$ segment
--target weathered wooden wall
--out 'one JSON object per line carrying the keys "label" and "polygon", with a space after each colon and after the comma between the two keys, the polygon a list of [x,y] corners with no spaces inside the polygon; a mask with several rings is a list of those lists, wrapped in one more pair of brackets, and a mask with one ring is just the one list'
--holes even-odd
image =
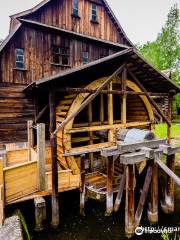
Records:
{"label": "weathered wooden wall", "polygon": [[22,91],[24,87],[23,85],[4,84],[0,84],[0,142],[10,142],[27,141],[27,135],[26,131],[27,127],[27,120],[32,119],[34,116],[34,106],[33,102],[31,98],[29,98],[22,93]]}
{"label": "weathered wooden wall", "polygon": [[[32,28],[26,26],[21,29],[14,37],[7,46],[2,52],[0,56],[0,82],[6,82],[24,84],[28,84],[34,81],[57,73],[63,71],[79,66],[83,64],[82,55],[82,51],[89,51],[89,61],[97,60],[103,56],[109,55],[119,50],[119,48],[115,47],[110,48],[109,46],[103,45],[98,44],[86,41],[81,41],[74,38],[70,38],[62,34],[54,33]],[[69,41],[70,51],[70,62],[69,66],[61,66],[53,64],[52,57],[52,45],[60,45],[62,38],[67,42]],[[20,70],[15,68],[15,48],[20,48],[24,49],[25,65],[25,70]]]}
{"label": "weathered wooden wall", "polygon": [[[28,15],[27,18],[32,20],[62,28],[80,33],[111,41],[126,44],[127,42],[120,34],[115,24],[102,3],[102,1],[98,1],[80,0],[79,3],[79,12],[78,14],[79,18],[72,16],[72,0],[65,0],[61,1],[55,0],[47,4],[36,12],[31,15]],[[91,20],[92,2],[97,2],[97,23],[93,23]]]}

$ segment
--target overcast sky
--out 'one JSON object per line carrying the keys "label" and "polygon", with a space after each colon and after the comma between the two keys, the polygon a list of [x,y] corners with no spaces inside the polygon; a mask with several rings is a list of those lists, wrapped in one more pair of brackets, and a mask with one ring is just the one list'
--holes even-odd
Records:
{"label": "overcast sky", "polygon": [[[120,23],[124,29],[130,40],[134,43],[143,43],[147,41],[151,41],[155,39],[157,35],[161,30],[162,27],[165,22],[166,18],[171,6],[176,2],[180,8],[180,0],[107,0],[109,4],[113,10]],[[41,0],[0,0],[0,39],[5,38],[8,33],[9,23],[9,16],[13,14],[30,8],[40,2]]]}

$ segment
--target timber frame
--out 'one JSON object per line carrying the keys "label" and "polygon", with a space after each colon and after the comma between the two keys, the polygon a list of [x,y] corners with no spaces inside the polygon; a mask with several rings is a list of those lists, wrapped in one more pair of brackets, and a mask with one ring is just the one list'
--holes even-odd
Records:
{"label": "timber frame", "polygon": [[[0,115],[0,135],[3,139],[0,143],[0,227],[3,223],[5,205],[34,199],[36,223],[36,230],[43,229],[42,222],[45,218],[45,212],[46,208],[43,196],[51,195],[52,215],[52,227],[57,228],[59,224],[59,192],[80,189],[80,213],[85,216],[85,199],[90,197],[97,200],[106,199],[106,216],[111,215],[113,211],[118,212],[122,199],[123,193],[125,188],[125,231],[128,238],[134,234],[135,227],[139,227],[146,200],[149,200],[148,218],[151,223],[156,223],[158,219],[158,166],[167,174],[164,198],[161,202],[161,207],[165,213],[174,213],[174,183],[180,185],[180,179],[174,174],[175,166],[175,155],[180,149],[171,143],[172,106],[173,98],[180,90],[168,77],[156,69],[143,58],[127,37],[106,1],[102,0],[85,0],[79,1],[81,5],[78,17],[73,15],[71,1],[45,0],[31,9],[11,16],[10,33],[0,46],[0,105],[2,109]],[[167,124],[167,139],[154,139],[130,144],[118,139],[118,131],[122,130],[126,133],[133,128],[149,132],[154,130],[154,125],[161,119]],[[136,173],[140,175],[142,171],[146,171],[137,209],[135,209]],[[162,110],[155,101],[154,96],[168,98],[168,117]],[[83,14],[92,9],[92,2],[97,4],[100,22],[93,22],[88,14]],[[23,68],[16,68],[16,49],[21,49],[24,60]],[[166,165],[159,159],[162,154],[166,157]],[[114,204],[113,193],[117,193]],[[25,183],[27,177],[32,180]],[[88,60],[84,59],[84,53]],[[13,143],[8,143],[12,139]]]}

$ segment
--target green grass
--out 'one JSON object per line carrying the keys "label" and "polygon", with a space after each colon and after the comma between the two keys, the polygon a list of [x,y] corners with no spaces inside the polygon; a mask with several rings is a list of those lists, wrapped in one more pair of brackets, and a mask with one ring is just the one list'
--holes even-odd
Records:
{"label": "green grass", "polygon": [[[165,124],[157,124],[155,127],[155,133],[157,137],[162,138],[166,138],[167,136],[167,125]],[[179,136],[180,138],[180,125],[174,124],[172,124],[171,135],[172,138],[178,137]]]}

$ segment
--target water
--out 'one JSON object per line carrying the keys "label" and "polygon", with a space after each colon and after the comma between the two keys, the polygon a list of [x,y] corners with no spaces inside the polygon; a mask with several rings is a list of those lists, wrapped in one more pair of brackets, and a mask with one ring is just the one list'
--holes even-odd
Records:
{"label": "water", "polygon": [[[31,234],[34,240],[102,240],[123,240],[127,239],[124,234],[124,199],[119,211],[111,217],[104,217],[105,207],[105,203],[101,203],[96,201],[90,200],[86,203],[86,217],[79,216],[79,191],[70,191],[72,192],[60,193],[60,227],[54,232],[50,227],[50,221],[45,221],[45,229],[43,232],[39,233],[34,232],[34,210],[33,201],[28,201],[28,202],[15,205],[8,207],[8,214],[11,214],[15,208],[19,208],[22,212],[25,218],[29,228]],[[180,227],[180,187],[176,188],[175,207],[175,212],[172,216],[166,215],[159,210],[159,226],[173,226]],[[161,234],[145,234],[140,237],[136,236],[131,239],[154,240],[162,240]],[[48,219],[51,219],[51,215],[50,210],[51,202],[49,197],[47,197],[46,200],[48,210],[47,215]],[[144,226],[149,226],[147,220],[146,211],[147,207],[146,205],[143,217],[141,223]]]}

